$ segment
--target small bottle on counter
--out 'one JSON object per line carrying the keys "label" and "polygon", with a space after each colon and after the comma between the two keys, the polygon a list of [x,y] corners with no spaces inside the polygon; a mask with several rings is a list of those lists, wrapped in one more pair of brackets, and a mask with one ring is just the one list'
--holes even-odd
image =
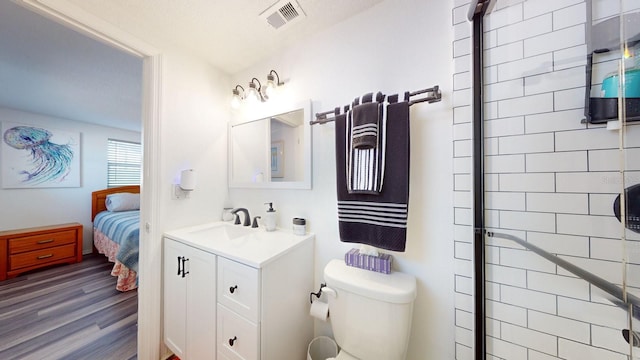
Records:
{"label": "small bottle on counter", "polygon": [[293,233],[296,235],[300,235],[302,236],[306,234],[306,220],[303,218],[293,218]]}
{"label": "small bottle on counter", "polygon": [[234,209],[230,207],[226,207],[224,208],[223,209],[222,216],[222,220],[225,221],[230,221],[234,220],[234,215],[231,211]]}
{"label": "small bottle on counter", "polygon": [[226,197],[223,203],[222,220],[223,221],[230,221],[234,220],[234,214],[230,211],[234,210],[228,197]]}
{"label": "small bottle on counter", "polygon": [[273,206],[271,202],[267,203],[265,203],[265,205],[269,205],[269,208],[268,208],[264,217],[264,222],[265,230],[268,231],[274,231],[276,228],[276,212],[273,208]]}

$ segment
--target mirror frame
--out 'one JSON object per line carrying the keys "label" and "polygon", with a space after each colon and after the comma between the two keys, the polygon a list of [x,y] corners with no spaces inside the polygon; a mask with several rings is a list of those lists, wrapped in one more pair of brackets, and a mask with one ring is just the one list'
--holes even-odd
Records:
{"label": "mirror frame", "polygon": [[[229,188],[245,188],[268,189],[312,189],[312,144],[311,127],[310,123],[311,119],[311,100],[307,100],[279,106],[263,106],[267,104],[260,104],[252,111],[245,111],[240,114],[238,119],[230,121],[228,125],[228,150],[227,167]],[[303,159],[305,160],[303,166],[303,181],[294,181],[244,182],[236,181],[232,178],[233,156],[232,127],[243,124],[266,119],[279,114],[295,111],[303,109],[303,132],[304,148]]]}

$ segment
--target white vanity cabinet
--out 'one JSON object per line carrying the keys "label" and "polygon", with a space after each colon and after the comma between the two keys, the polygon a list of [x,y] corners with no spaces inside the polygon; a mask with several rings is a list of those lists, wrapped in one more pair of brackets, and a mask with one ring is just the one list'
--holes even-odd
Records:
{"label": "white vanity cabinet", "polygon": [[216,256],[212,254],[171,239],[164,238],[164,271],[163,275],[164,289],[164,342],[180,359],[215,359],[216,350],[214,341],[216,334]]}
{"label": "white vanity cabinet", "polygon": [[255,268],[241,263],[220,257],[218,263],[218,311],[217,344],[218,354],[223,354],[218,359],[238,360],[242,359],[281,360],[297,360],[306,358],[307,346],[313,337],[313,322],[309,314],[309,294],[313,289],[313,253],[312,242],[308,242],[305,246],[301,246],[259,268]]}
{"label": "white vanity cabinet", "polygon": [[[164,257],[164,337],[166,345],[183,360],[215,359],[224,360],[298,360],[306,358],[308,344],[313,338],[313,320],[309,314],[309,293],[314,291],[313,270],[314,265],[313,246],[314,235],[298,236],[288,231],[280,230],[269,232],[262,230],[248,230],[228,224],[221,225],[214,223],[172,231],[165,233]],[[191,277],[195,270],[192,258],[208,262],[205,274]],[[186,264],[187,275],[182,279],[181,256],[189,258]],[[193,337],[199,337],[197,349],[192,348]],[[213,330],[204,324],[215,326]],[[211,350],[215,351],[215,355],[209,355]],[[199,257],[205,252],[208,257]],[[198,295],[193,294],[198,291],[204,291]],[[192,320],[190,316],[201,317]],[[240,230],[247,233],[238,235]]]}

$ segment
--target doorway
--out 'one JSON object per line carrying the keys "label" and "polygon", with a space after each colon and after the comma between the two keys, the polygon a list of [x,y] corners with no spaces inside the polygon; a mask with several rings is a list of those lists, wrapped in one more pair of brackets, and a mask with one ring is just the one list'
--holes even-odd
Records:
{"label": "doorway", "polygon": [[100,20],[72,4],[65,2],[52,2],[37,0],[17,0],[16,2],[24,7],[69,27],[81,33],[142,59],[143,63],[142,108],[142,124],[143,168],[141,190],[141,220],[138,299],[138,358],[145,359],[159,358],[161,349],[161,312],[160,300],[161,278],[161,260],[160,247],[156,244],[162,236],[153,225],[158,216],[156,206],[159,196],[157,187],[158,171],[158,143],[161,72],[161,54],[157,49],[121,31],[113,25]]}

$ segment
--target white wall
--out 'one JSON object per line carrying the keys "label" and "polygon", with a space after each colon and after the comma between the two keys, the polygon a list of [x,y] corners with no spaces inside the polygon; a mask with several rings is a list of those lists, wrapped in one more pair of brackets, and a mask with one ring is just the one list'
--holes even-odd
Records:
{"label": "white wall", "polygon": [[70,188],[38,188],[16,189],[0,189],[0,230],[4,230],[38,226],[52,225],[71,222],[80,222],[84,227],[84,253],[92,252],[91,191],[107,188],[107,142],[109,138],[128,141],[141,142],[140,133],[136,132],[101,126],[5,108],[0,108],[0,119],[7,122],[23,124],[68,131],[80,132],[80,154],[81,178],[80,187]]}
{"label": "white wall", "polygon": [[[160,170],[162,177],[159,183],[160,189],[159,213],[161,231],[211,221],[220,220],[224,200],[227,195],[227,123],[230,117],[229,105],[230,87],[227,75],[198,59],[174,51],[170,51],[163,54],[162,101],[160,132]],[[179,181],[180,170],[192,168],[196,171],[197,186],[188,199],[175,200],[171,198],[172,185]]]}
{"label": "white wall", "polygon": [[[159,194],[154,211],[158,211],[156,222],[149,225],[155,228],[154,233],[159,234],[157,238],[147,237],[141,248],[144,252],[144,268],[150,270],[145,277],[141,272],[139,294],[140,309],[139,314],[140,330],[138,338],[140,356],[146,358],[158,358],[166,352],[162,339],[162,311],[161,307],[162,285],[160,276],[162,269],[162,233],[168,230],[220,219],[224,201],[227,194],[227,123],[229,119],[229,91],[228,76],[199,59],[174,49],[162,49],[160,57],[161,79],[159,121],[156,125],[158,133],[158,154],[152,154],[159,176],[152,186],[157,186]],[[173,187],[178,181],[181,170],[189,168],[196,170],[196,189],[191,192],[189,198],[177,200],[172,198]]]}
{"label": "white wall", "polygon": [[[423,103],[411,107],[411,163],[409,220],[406,253],[393,253],[395,269],[415,275],[418,280],[418,293],[415,305],[412,332],[407,359],[452,359],[454,354],[453,277],[452,156],[451,63],[452,39],[450,12],[452,6],[449,1],[388,0],[309,39],[233,76],[233,84],[244,84],[253,77],[263,78],[273,68],[282,78],[289,79],[284,91],[292,101],[312,99],[314,113],[344,105],[363,93],[380,90],[389,94],[426,88],[439,84],[443,92],[443,102],[432,104]],[[315,257],[316,286],[323,281],[322,269],[330,259],[341,258],[355,244],[341,243],[338,234],[335,173],[334,125],[313,126],[313,190],[278,190],[230,189],[233,206],[248,207],[252,216],[264,214],[264,202],[273,202],[278,214],[279,226],[290,227],[293,216],[307,218],[308,229],[316,234]],[[316,321],[316,334],[330,333],[328,324]]]}

